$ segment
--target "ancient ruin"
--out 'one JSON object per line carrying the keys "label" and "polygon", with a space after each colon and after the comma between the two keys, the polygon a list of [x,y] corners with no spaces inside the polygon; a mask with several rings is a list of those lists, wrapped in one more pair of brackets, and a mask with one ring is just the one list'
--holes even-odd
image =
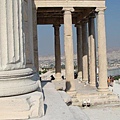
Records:
{"label": "ancient ruin", "polygon": [[[96,56],[95,52],[98,51],[99,65],[99,86],[97,90],[98,93],[108,92],[107,77],[107,70],[106,47],[106,41],[105,22],[104,13],[106,8],[105,4],[105,0],[0,0],[0,108],[4,108],[0,110],[0,119],[27,119],[41,117],[44,115],[43,95],[38,73],[38,56],[37,33],[37,25],[46,24],[52,24],[54,28],[55,48],[55,65],[56,79],[54,82],[57,90],[63,88],[66,83],[66,88],[67,92],[71,93],[75,93],[76,89],[74,79],[73,49],[72,26],[74,24],[76,28],[77,34],[77,46],[78,72],[78,79],[84,83],[89,81],[91,87],[96,87]],[[59,29],[61,24],[64,24],[64,44],[66,65],[65,72],[66,78],[66,82],[61,81],[61,59],[60,40]],[[98,50],[96,50],[96,39],[98,44]],[[98,38],[94,37],[97,32]],[[95,18],[97,24],[95,26]]]}
{"label": "ancient ruin", "polygon": [[[69,91],[73,91],[75,90],[74,79],[74,74],[73,55],[72,28],[72,24],[74,24],[76,28],[77,34],[77,44],[78,72],[79,78],[83,81],[88,81],[88,76],[89,76],[90,83],[91,87],[96,85],[95,80],[96,82],[96,73],[95,52],[96,40],[95,36],[95,32],[99,33],[98,34],[98,44],[99,64],[99,86],[98,91],[108,91],[107,83],[106,81],[107,77],[107,73],[106,48],[106,40],[105,25],[104,12],[106,8],[105,5],[105,0],[75,0],[77,1],[71,0],[63,1],[63,0],[58,2],[58,1],[51,0],[49,1],[35,0],[35,2],[37,10],[37,24],[53,24],[54,29],[55,33],[55,47],[56,73],[56,77],[57,77],[59,81],[61,77],[61,70],[60,65],[61,67],[60,54],[60,40],[59,29],[61,24],[64,24],[64,39],[66,66],[66,80],[68,84],[67,88],[68,87]],[[94,20],[97,16],[97,32],[95,28],[95,24]],[[89,70],[90,74],[88,75],[88,68],[89,68],[91,69]],[[89,67],[88,66],[88,56],[89,58]],[[89,30],[89,35],[87,34],[88,32]],[[90,47],[87,46],[89,45]]]}

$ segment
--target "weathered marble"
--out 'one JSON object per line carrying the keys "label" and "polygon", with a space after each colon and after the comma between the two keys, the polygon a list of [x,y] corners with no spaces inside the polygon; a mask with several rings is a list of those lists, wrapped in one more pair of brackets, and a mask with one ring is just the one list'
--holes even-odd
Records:
{"label": "weathered marble", "polygon": [[[43,99],[42,95],[41,84],[39,80],[39,76],[34,66],[34,62],[33,41],[33,24],[32,7],[33,1],[31,0],[0,0],[0,53],[0,104],[1,102],[0,107],[4,108],[3,113],[1,110],[0,113],[0,119],[23,119],[35,117],[40,117],[44,115],[43,108],[44,110],[43,103]],[[39,90],[37,93],[33,94],[31,93],[38,90]],[[27,94],[23,97],[20,96],[24,94]],[[31,105],[33,101],[34,101],[34,105]],[[18,99],[15,98],[18,97]],[[10,110],[12,109],[13,111]]]}
{"label": "weathered marble", "polygon": [[96,59],[95,56],[96,58],[95,53],[95,46],[96,48],[95,41],[95,27],[94,18],[95,18],[94,14],[92,14],[89,19],[89,25],[88,23],[89,27],[89,34],[90,48],[90,85],[92,86],[96,86]]}
{"label": "weathered marble", "polygon": [[24,95],[9,97],[0,98],[0,119],[3,120],[9,120],[18,119],[23,120],[32,118],[36,118],[40,117],[44,115],[43,102],[43,96],[41,92],[34,92],[32,93],[26,94]]}
{"label": "weathered marble", "polygon": [[82,81],[82,62],[83,64],[82,59],[82,25],[81,24],[77,24],[76,26],[77,36],[77,57],[78,71],[78,78],[76,78],[80,81]]}
{"label": "weathered marble", "polygon": [[97,23],[98,27],[97,25],[98,31],[98,52],[99,68],[99,86],[98,91],[108,91],[107,78],[107,63],[106,48],[106,38],[105,29],[105,25],[104,12],[105,8],[96,8],[97,14]]}
{"label": "weathered marble", "polygon": [[[73,98],[76,94],[76,88],[74,78],[73,48],[72,28],[72,24],[79,24],[83,21],[82,29],[82,33],[80,36],[80,28],[81,27],[77,28],[79,40],[82,34],[82,44],[78,42],[80,44],[83,46],[78,46],[79,50],[81,49],[83,57],[82,56],[83,62],[80,56],[78,56],[79,60],[78,64],[83,63],[83,71],[81,71],[81,67],[79,68],[80,72],[80,77],[83,77],[83,81],[88,82],[88,62],[87,29],[87,24],[85,20],[90,14],[90,13],[95,11],[95,7],[98,15],[97,23],[98,31],[98,38],[99,72],[99,86],[98,91],[103,92],[108,91],[107,82],[107,72],[106,49],[105,24],[104,20],[104,16],[105,0],[66,0],[68,1],[60,0],[62,1],[54,0],[45,1],[41,0],[0,0],[0,108],[4,108],[0,112],[0,119],[29,119],[37,117],[42,117],[44,114],[44,109],[42,91],[41,84],[39,80],[38,67],[38,58],[37,35],[37,23],[46,24],[54,24],[59,22],[59,24],[64,24],[64,37],[65,59],[66,66],[65,71],[66,81],[58,81],[56,84],[57,89],[66,89],[65,85],[67,82],[67,91]],[[59,29],[58,25],[55,29],[56,66],[56,72],[58,73],[55,78],[61,78],[60,76],[61,72],[60,67],[60,52]],[[90,69],[92,72],[94,65],[92,64],[94,61],[94,55],[93,51],[94,47],[93,36],[91,36],[91,42],[90,46],[91,52],[90,54],[91,64],[92,65]],[[42,13],[47,12],[42,16],[47,16],[41,20],[40,14],[36,16],[36,11],[39,6],[42,11],[38,11]],[[93,81],[91,81],[92,86],[94,83],[95,85],[93,76],[91,78]],[[92,30],[93,26],[91,24],[91,34],[94,34]],[[51,20],[51,16],[56,17]],[[37,17],[38,17],[38,23],[37,21]],[[46,13],[50,12],[50,14]],[[45,8],[50,7],[47,9]],[[48,12],[45,11],[48,10]]]}
{"label": "weathered marble", "polygon": [[53,25],[54,29],[54,42],[55,56],[55,80],[61,80],[61,55],[60,42],[60,33],[59,28],[60,30],[60,25],[59,24],[55,24]]}
{"label": "weathered marble", "polygon": [[87,20],[86,20],[82,22],[82,51],[83,49],[82,53],[83,51],[82,55],[84,56],[82,58],[83,62],[82,60],[83,64],[83,80],[84,82],[88,82],[88,41],[87,28]]}
{"label": "weathered marble", "polygon": [[74,76],[74,71],[73,56],[73,46],[72,31],[72,19],[71,12],[75,9],[71,8],[63,8],[64,12],[64,38],[65,54],[65,70],[67,89],[69,91],[75,91],[75,87]]}

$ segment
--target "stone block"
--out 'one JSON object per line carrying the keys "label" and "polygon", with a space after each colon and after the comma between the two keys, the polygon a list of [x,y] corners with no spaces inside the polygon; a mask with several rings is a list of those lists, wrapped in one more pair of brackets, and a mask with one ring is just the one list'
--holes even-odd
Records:
{"label": "stone block", "polygon": [[115,103],[119,103],[120,101],[117,95],[116,95],[111,92],[102,92],[104,93],[100,92],[101,93],[97,92],[95,93],[88,94],[86,93],[87,94],[82,94],[78,93],[77,96],[78,101],[79,99],[79,106],[83,106],[82,105],[84,101],[88,101],[89,100],[91,105],[92,105],[95,106],[93,105],[107,104],[112,103],[110,104]]}
{"label": "stone block", "polygon": [[59,91],[59,93],[61,96],[64,102],[68,105],[72,104],[72,100],[70,96],[65,92],[63,91]]}
{"label": "stone block", "polygon": [[90,120],[88,116],[79,108],[81,107],[75,106],[69,106],[69,109],[73,115],[75,119],[76,120]]}
{"label": "stone block", "polygon": [[66,88],[66,81],[65,80],[61,80],[57,81],[58,80],[54,80],[51,82],[55,85],[55,89],[58,90],[65,90]]}
{"label": "stone block", "polygon": [[36,92],[31,93],[23,95],[10,97],[6,97],[0,98],[0,120],[8,120],[19,119],[21,120],[35,118],[39,118],[43,116],[44,114],[43,96],[41,92],[36,91]]}

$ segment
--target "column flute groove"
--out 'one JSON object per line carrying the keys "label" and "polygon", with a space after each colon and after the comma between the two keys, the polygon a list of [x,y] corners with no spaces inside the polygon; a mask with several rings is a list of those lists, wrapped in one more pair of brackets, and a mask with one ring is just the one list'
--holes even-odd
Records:
{"label": "column flute groove", "polygon": [[[28,38],[26,31],[24,30],[26,26],[25,25],[24,23],[26,22],[28,13],[23,13],[26,7],[23,0],[8,0],[2,0],[4,1],[0,1],[0,27],[1,25],[0,30],[0,96],[7,96],[23,94],[35,91],[37,89],[40,87],[38,74],[33,68],[35,67],[28,67],[26,61],[27,57],[26,54],[26,50],[25,46],[26,42],[25,40],[27,36]],[[28,33],[29,31],[29,29],[27,29],[28,27],[26,29]],[[28,12],[31,12],[32,14],[32,10]],[[32,19],[31,16],[30,19]],[[32,57],[31,60],[33,59]]]}

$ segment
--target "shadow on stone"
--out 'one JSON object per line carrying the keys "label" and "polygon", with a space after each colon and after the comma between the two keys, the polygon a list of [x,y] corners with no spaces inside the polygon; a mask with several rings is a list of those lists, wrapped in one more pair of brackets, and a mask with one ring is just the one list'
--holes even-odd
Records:
{"label": "shadow on stone", "polygon": [[45,96],[43,88],[42,90],[43,96],[43,100],[45,100]]}
{"label": "shadow on stone", "polygon": [[[43,80],[41,83],[42,89],[49,81],[45,81],[43,82]],[[50,82],[51,82],[52,81],[50,81]]]}
{"label": "shadow on stone", "polygon": [[44,105],[44,116],[46,113],[47,109],[47,105],[45,103]]}
{"label": "shadow on stone", "polygon": [[66,91],[69,91],[71,87],[71,83],[68,81],[66,81]]}
{"label": "shadow on stone", "polygon": [[69,102],[65,104],[67,104],[67,106],[68,106],[72,105],[72,101]]}

